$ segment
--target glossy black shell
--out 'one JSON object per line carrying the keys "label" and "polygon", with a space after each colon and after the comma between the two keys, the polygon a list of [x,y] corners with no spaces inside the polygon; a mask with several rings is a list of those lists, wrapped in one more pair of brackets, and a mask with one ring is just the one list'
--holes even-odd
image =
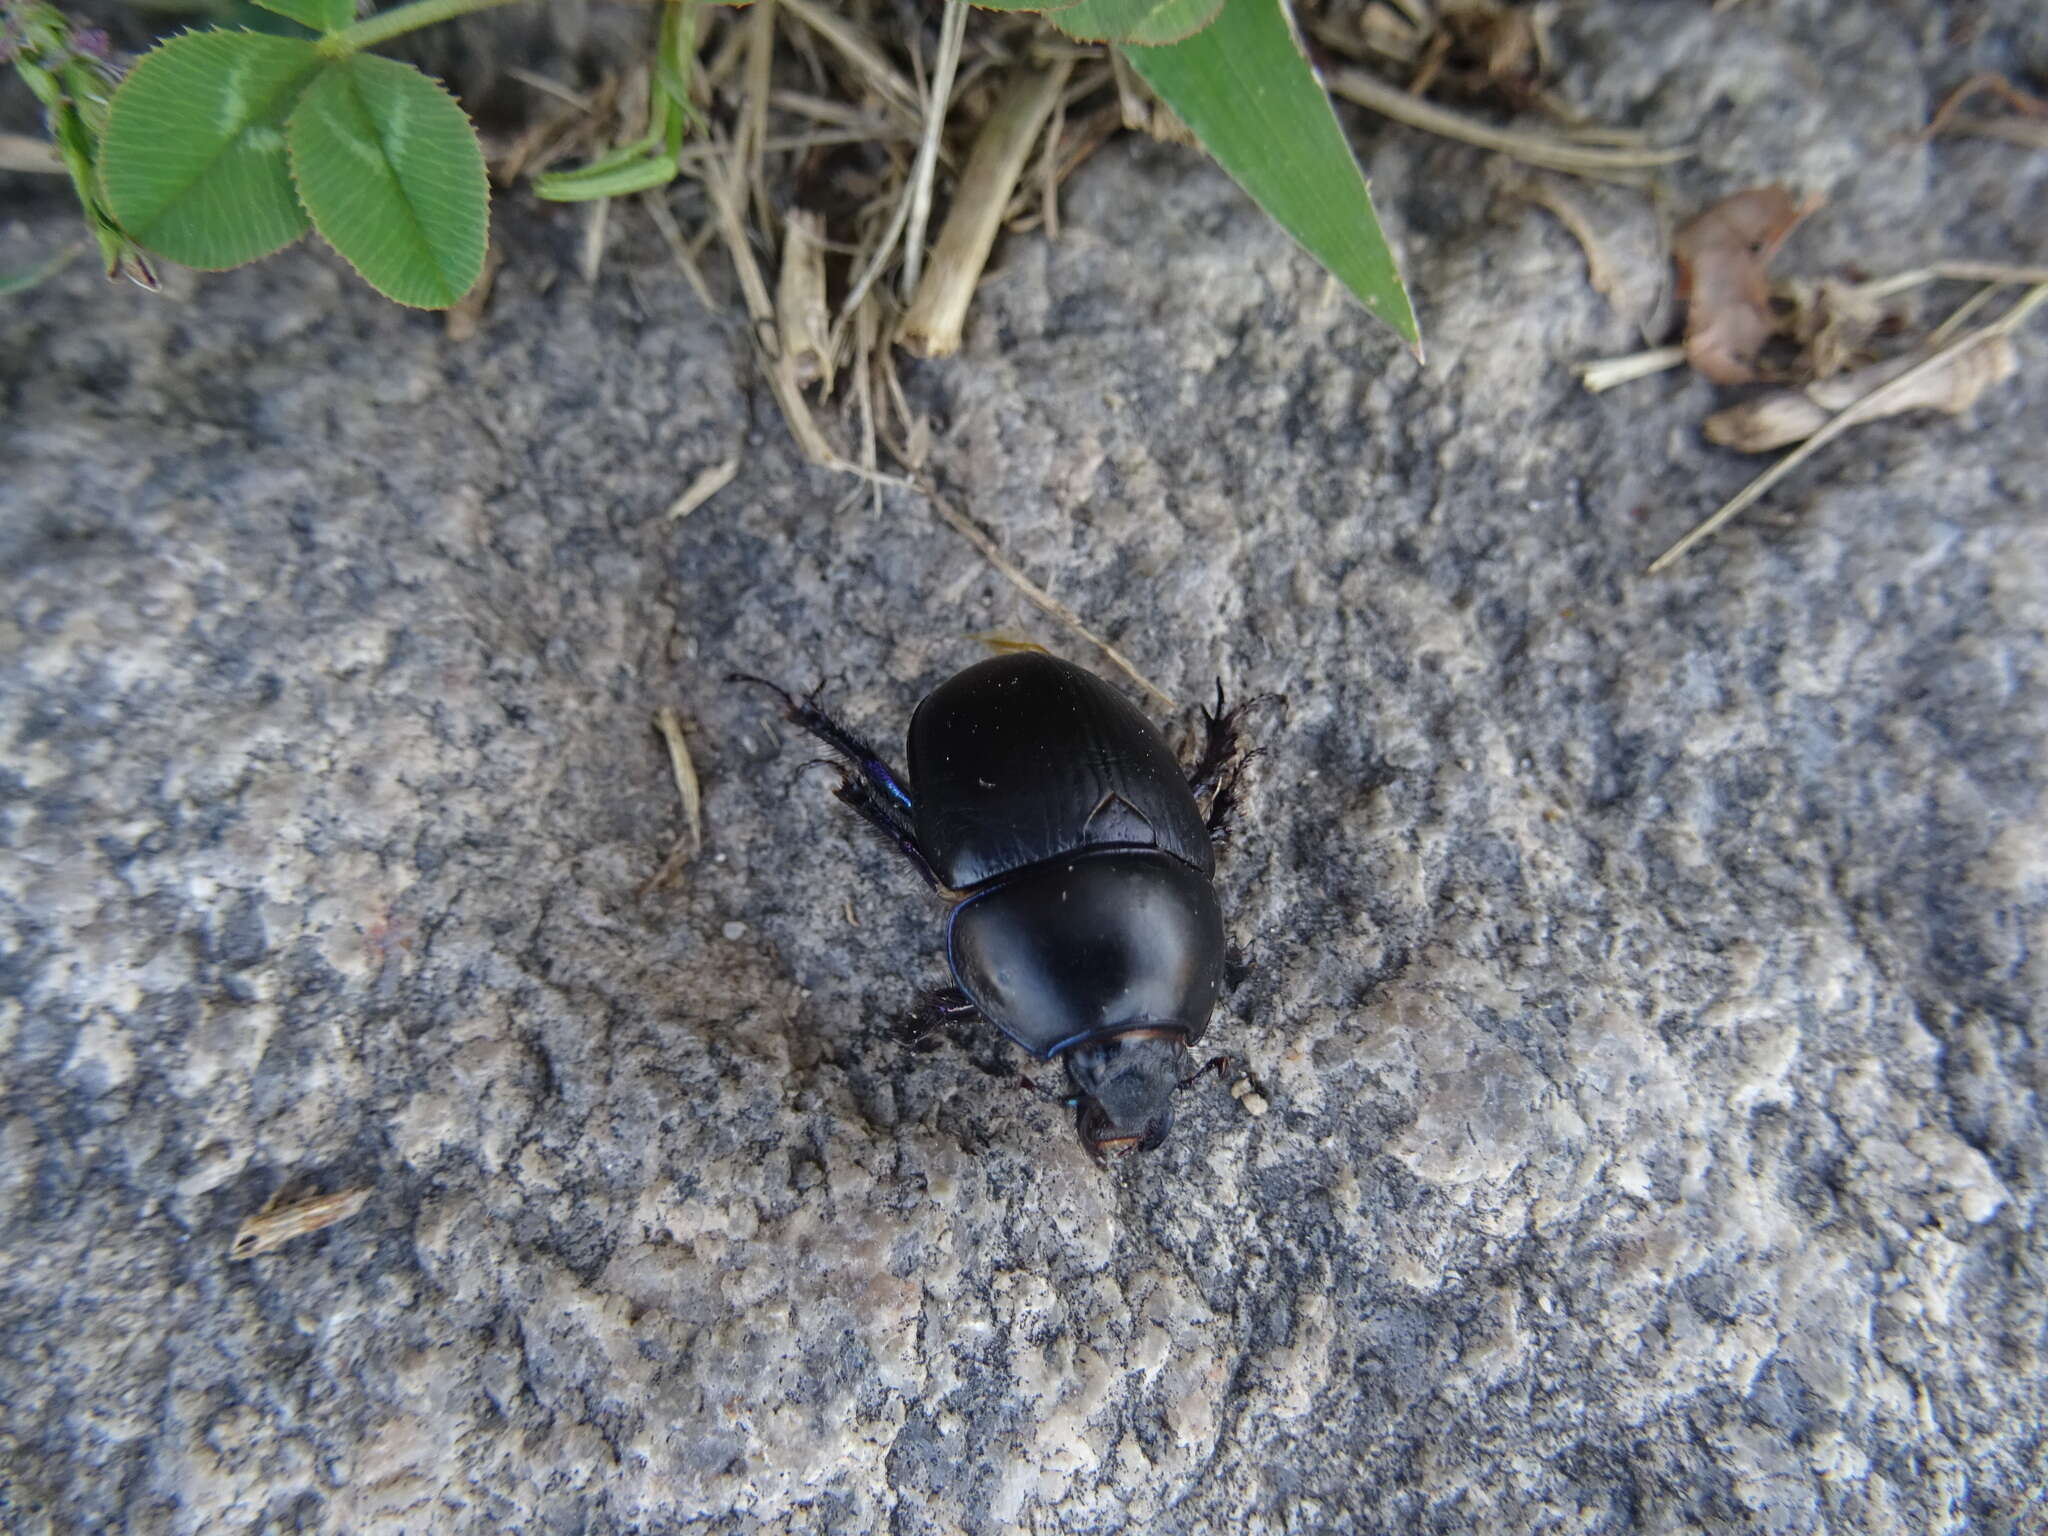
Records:
{"label": "glossy black shell", "polygon": [[949,927],[948,957],[957,981],[982,1014],[1024,1049],[1043,1060],[1095,1039],[1143,1028],[1171,1028],[1190,1045],[1199,1039],[1222,991],[1225,942],[1221,912],[1210,879],[1179,858],[1153,850],[1117,850],[1060,858],[1002,880],[956,907]]}
{"label": "glossy black shell", "polygon": [[1209,833],[1182,769],[1161,732],[1119,693],[1084,669],[1040,652],[1022,652],[990,658],[957,674],[928,695],[914,714],[908,734],[909,779],[914,787],[916,837],[939,880],[961,891],[1053,858],[1091,850],[1153,848],[1207,877],[1214,871]]}

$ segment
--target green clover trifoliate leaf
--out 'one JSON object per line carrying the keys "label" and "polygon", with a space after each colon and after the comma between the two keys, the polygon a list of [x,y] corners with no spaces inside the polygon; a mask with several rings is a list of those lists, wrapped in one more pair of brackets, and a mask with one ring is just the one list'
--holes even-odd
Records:
{"label": "green clover trifoliate leaf", "polygon": [[429,309],[450,306],[472,286],[483,268],[488,234],[488,191],[484,161],[473,127],[454,98],[416,69],[394,60],[359,54],[333,62],[303,94],[287,125],[292,176],[318,231],[371,285],[396,302]]}
{"label": "green clover trifoliate leaf", "polygon": [[284,121],[323,62],[312,42],[237,31],[176,36],[144,56],[113,95],[101,156],[101,174],[110,207],[124,230],[146,249],[188,266],[212,270],[235,266],[275,252],[305,233],[308,220],[293,189],[286,159]]}

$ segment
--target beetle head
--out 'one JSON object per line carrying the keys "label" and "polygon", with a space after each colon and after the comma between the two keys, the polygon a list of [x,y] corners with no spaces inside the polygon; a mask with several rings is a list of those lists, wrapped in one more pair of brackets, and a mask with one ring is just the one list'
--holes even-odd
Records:
{"label": "beetle head", "polygon": [[1085,1147],[1098,1159],[1110,1151],[1149,1151],[1162,1144],[1172,1124],[1172,1096],[1180,1081],[1187,1050],[1180,1031],[1167,1029],[1134,1029],[1075,1047],[1064,1055],[1069,1078],[1074,1088],[1078,1131]]}

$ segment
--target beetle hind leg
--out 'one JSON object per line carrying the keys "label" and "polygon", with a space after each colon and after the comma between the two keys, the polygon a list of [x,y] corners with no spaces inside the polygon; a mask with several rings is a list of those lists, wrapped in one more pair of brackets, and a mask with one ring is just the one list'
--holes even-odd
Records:
{"label": "beetle hind leg", "polygon": [[816,759],[813,764],[832,768],[840,774],[840,781],[833,795],[894,844],[930,887],[938,891],[945,888],[918,842],[908,814],[881,793],[866,773],[830,759]]}
{"label": "beetle hind leg", "polygon": [[766,678],[735,672],[727,680],[765,688],[780,700],[785,718],[828,746],[840,760],[821,760],[838,770],[841,778],[834,795],[897,846],[933,889],[943,888],[915,834],[912,798],[901,778],[870,743],[828,715],[818,702],[818,690],[801,700]]}

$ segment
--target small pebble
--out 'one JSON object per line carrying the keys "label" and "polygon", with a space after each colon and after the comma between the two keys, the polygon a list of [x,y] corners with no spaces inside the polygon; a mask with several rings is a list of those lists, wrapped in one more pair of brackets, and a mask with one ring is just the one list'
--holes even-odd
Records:
{"label": "small pebble", "polygon": [[1250,1092],[1245,1095],[1241,1102],[1246,1110],[1255,1117],[1264,1115],[1270,1106],[1263,1095],[1255,1092]]}
{"label": "small pebble", "polygon": [[747,931],[747,925],[741,921],[733,920],[724,924],[722,930],[723,936],[728,940],[737,940],[743,937]]}
{"label": "small pebble", "polygon": [[1252,1090],[1249,1078],[1239,1078],[1231,1083],[1229,1087],[1230,1094],[1234,1099],[1243,1100]]}

